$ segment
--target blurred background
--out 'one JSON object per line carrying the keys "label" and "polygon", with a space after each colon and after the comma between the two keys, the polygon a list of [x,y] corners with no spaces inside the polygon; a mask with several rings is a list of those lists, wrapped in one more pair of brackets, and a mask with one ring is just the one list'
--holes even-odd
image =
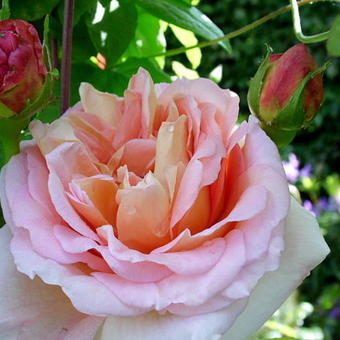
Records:
{"label": "blurred background", "polygon": [[[141,65],[149,71],[156,82],[167,81],[183,76],[189,78],[208,77],[224,88],[230,88],[241,96],[241,120],[249,116],[246,98],[250,78],[254,75],[266,51],[265,43],[272,47],[275,53],[283,52],[297,43],[293,32],[290,12],[283,14],[255,29],[231,40],[232,52],[228,52],[217,44],[203,49],[198,48],[173,56],[152,56],[183,46],[189,46],[208,38],[203,34],[193,33],[185,23],[178,22],[164,12],[147,7],[150,1],[75,0],[75,9],[72,66],[72,87],[71,100],[73,105],[79,100],[78,89],[80,81],[90,82],[98,89],[122,95],[130,77]],[[340,132],[340,58],[331,58],[331,64],[324,75],[325,97],[321,110],[307,129],[299,132],[293,143],[282,151],[286,173],[294,196],[318,219],[323,233],[332,251],[326,260],[314,270],[301,286],[253,339],[287,337],[310,340],[335,340],[340,338],[340,178],[339,174]],[[182,6],[194,5],[225,33],[236,30],[289,3],[289,0],[177,0],[172,2]],[[63,0],[31,0],[29,6],[23,0],[10,0],[11,18],[19,18],[32,22],[43,36],[43,21],[46,14],[50,14],[50,24],[49,41],[54,67],[60,70],[62,45]],[[304,34],[312,34],[322,32],[329,28],[336,15],[340,14],[340,3],[320,2],[302,7],[300,11]],[[57,81],[53,103],[37,117],[46,122],[52,121],[60,115],[60,82]],[[325,43],[309,44],[310,51],[320,66],[328,59]]]}

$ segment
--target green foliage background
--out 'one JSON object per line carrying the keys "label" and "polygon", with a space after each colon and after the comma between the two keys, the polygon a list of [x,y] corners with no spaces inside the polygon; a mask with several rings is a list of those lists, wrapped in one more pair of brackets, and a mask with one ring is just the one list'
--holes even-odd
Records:
{"label": "green foliage background", "polygon": [[[71,104],[79,101],[78,88],[81,81],[91,82],[97,89],[122,95],[130,77],[142,66],[150,72],[155,82],[169,82],[174,75],[210,77],[218,82],[221,87],[230,88],[241,96],[241,116],[244,120],[248,115],[246,96],[248,85],[266,51],[265,44],[271,45],[275,53],[280,53],[297,43],[293,33],[290,12],[286,13],[247,33],[231,40],[232,52],[228,41],[202,49],[197,49],[171,57],[150,57],[178,47],[194,44],[198,41],[213,39],[240,28],[288,3],[284,0],[201,0],[197,7],[189,7],[200,1],[180,0],[122,0],[112,4],[110,0],[95,0],[75,0],[74,30],[73,39]],[[339,319],[330,316],[333,310],[340,307],[340,257],[338,235],[340,226],[339,216],[335,209],[320,211],[319,220],[327,241],[333,252],[322,265],[318,267],[304,283],[299,290],[267,325],[259,336],[294,336],[309,339],[310,334],[321,334],[325,340],[335,340],[340,332]],[[300,132],[292,144],[283,151],[283,158],[294,152],[303,165],[310,163],[314,171],[307,181],[301,176],[296,184],[303,200],[311,200],[316,206],[322,196],[335,197],[340,186],[338,172],[340,136],[340,75],[339,58],[332,58],[332,64],[325,73],[325,101],[317,117],[306,130]],[[9,0],[11,18],[18,18],[32,22],[43,37],[43,23],[46,13],[50,15],[50,44],[54,58],[54,67],[60,69],[62,47],[63,0],[30,0],[29,5],[24,0]],[[301,12],[304,33],[309,34],[321,32],[330,27],[336,15],[340,13],[339,4],[326,2],[302,7]],[[38,118],[46,122],[56,119],[60,114],[60,80],[56,84],[54,100],[44,111],[38,114]],[[320,65],[328,58],[325,42],[310,45],[310,50]],[[106,57],[107,68],[103,71],[95,64],[98,51]],[[106,10],[102,18],[94,18],[99,5]],[[207,15],[212,21],[202,20],[200,11]],[[177,27],[193,31],[186,34]],[[217,66],[220,73],[216,76],[213,71]]]}

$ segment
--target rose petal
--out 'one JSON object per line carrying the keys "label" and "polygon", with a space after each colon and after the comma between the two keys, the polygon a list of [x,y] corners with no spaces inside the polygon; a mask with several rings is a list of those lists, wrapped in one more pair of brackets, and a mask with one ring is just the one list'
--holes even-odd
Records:
{"label": "rose petal", "polygon": [[[92,276],[88,275],[88,272],[84,272],[82,266],[70,265],[62,265],[52,260],[43,257],[36,253],[33,249],[26,230],[20,228],[13,236],[11,244],[11,251],[14,257],[17,268],[20,272],[24,273],[33,279],[37,275],[47,284],[60,286],[64,292],[70,299],[77,310],[83,313],[98,316],[118,315],[125,316],[140,314],[140,310],[123,305],[108,289]],[[96,292],[95,296],[88,292]]]}
{"label": "rose petal", "polygon": [[237,319],[233,325],[223,337],[224,340],[234,339],[241,340],[245,339],[256,331],[279,307],[289,296],[297,286],[299,286],[304,278],[309,275],[309,272],[325,258],[330,251],[323,238],[316,220],[313,216],[292,199],[291,206],[287,221],[285,236],[285,241],[286,247],[282,256],[280,266],[276,271],[268,273],[262,277],[255,288],[252,292],[246,308]]}
{"label": "rose petal", "polygon": [[83,112],[78,112],[74,111],[69,113],[67,117],[61,119],[66,119],[70,121],[73,127],[75,135],[100,162],[105,163],[109,160],[113,153],[114,149],[112,145],[114,136],[116,132],[116,129],[112,127],[95,115]]}
{"label": "rose petal", "polygon": [[[213,267],[219,259],[224,251],[225,243],[222,239],[218,239],[205,243],[202,247],[190,251],[174,252],[169,253],[153,251],[149,254],[145,254],[127,247],[117,240],[113,234],[111,226],[104,226],[98,230],[101,236],[108,241],[108,244],[111,255],[118,260],[125,261],[128,267],[132,264],[138,265],[139,264],[149,263],[150,270],[152,268],[151,264],[155,265],[154,270],[156,275],[158,276],[162,275],[163,266],[156,266],[156,264],[163,265],[170,269],[173,272],[184,275],[202,274]],[[144,283],[146,280],[149,275],[145,272],[146,268],[141,265],[141,270],[144,270]],[[163,274],[163,277],[159,277],[152,281],[157,281],[167,276]],[[197,257],[201,260],[196,261]]]}
{"label": "rose petal", "polygon": [[[53,235],[53,225],[60,223],[60,218],[51,212],[46,210],[44,206],[33,200],[29,192],[27,170],[27,153],[22,153],[13,157],[11,161],[5,166],[6,170],[3,175],[5,182],[5,193],[11,207],[12,224],[11,227],[13,230],[19,227],[26,228],[29,232],[33,246],[38,253],[46,257],[53,259],[62,263],[72,263],[86,259],[81,255],[71,254],[64,252],[59,243]],[[29,152],[33,150],[29,148],[25,150]],[[20,202],[20,205],[15,203]]]}
{"label": "rose petal", "polygon": [[157,178],[165,183],[165,173],[167,169],[173,166],[177,166],[180,162],[186,165],[188,161],[188,155],[186,150],[187,136],[187,116],[182,115],[174,122],[163,122],[158,132],[156,148],[156,152],[155,169],[154,173]]}
{"label": "rose petal", "polygon": [[89,113],[93,113],[112,126],[116,126],[118,122],[121,117],[122,100],[118,97],[114,95],[96,90],[91,84],[87,83],[81,83],[79,90],[81,100],[84,110]]}
{"label": "rose petal", "polygon": [[[118,190],[117,197],[117,201],[119,206],[117,216],[117,224],[118,236],[121,241],[130,247],[144,252],[148,252],[155,248],[168,242],[170,237],[168,228],[169,222],[168,218],[169,208],[169,198],[164,188],[151,172],[145,178],[143,182],[138,183],[138,185],[127,189]],[[153,208],[157,201],[157,209]]]}
{"label": "rose petal", "polygon": [[[124,340],[144,339],[151,340],[176,340],[180,339],[197,340],[218,340],[225,331],[229,327],[244,304],[244,301],[240,301],[237,306],[236,304],[230,308],[213,313],[206,314],[188,317],[180,317],[167,313],[161,315],[156,312],[151,312],[137,317],[127,318],[111,317],[107,318],[101,329],[97,334],[95,340],[111,340],[113,334],[117,339]],[[237,337],[232,339],[238,339]]]}
{"label": "rose petal", "polygon": [[155,160],[156,150],[156,144],[154,140],[150,139],[132,139],[122,146],[122,148],[118,150],[116,154],[113,155],[109,162],[109,166],[112,166],[113,170],[119,168],[120,166],[127,165],[129,171],[141,177],[143,177],[149,170],[153,169],[154,164]]}
{"label": "rose petal", "polygon": [[229,135],[236,122],[237,118],[238,107],[239,99],[237,95],[231,91],[227,90],[223,90],[217,86],[214,82],[207,79],[199,79],[193,80],[183,79],[179,79],[162,89],[163,90],[158,99],[160,104],[166,107],[171,99],[181,96],[194,96],[199,103],[210,103],[216,106],[220,113],[219,118],[219,122],[223,127],[222,129],[226,140]]}
{"label": "rose petal", "polygon": [[151,77],[149,73],[142,68],[140,68],[135,76],[132,77],[129,83],[128,89],[125,94],[125,98],[128,96],[127,93],[132,93],[139,96],[141,99],[141,138],[148,138],[153,129],[153,123],[157,101],[153,82]]}
{"label": "rose petal", "polygon": [[[26,276],[18,272],[13,262],[9,247],[11,236],[7,226],[3,226],[0,231],[1,264],[0,281],[0,339],[31,339],[72,340],[73,330],[77,330],[78,339],[91,340],[96,331],[103,321],[102,318],[89,317],[77,311],[59,287],[51,285],[47,285],[38,278],[31,280]],[[88,335],[92,334],[92,338]]]}
{"label": "rose petal", "polygon": [[76,142],[80,140],[75,136],[73,127],[71,126],[70,122],[64,119],[59,119],[48,125],[43,123],[39,120],[35,120],[30,123],[29,129],[41,152],[45,155],[55,149],[56,147],[65,142]]}

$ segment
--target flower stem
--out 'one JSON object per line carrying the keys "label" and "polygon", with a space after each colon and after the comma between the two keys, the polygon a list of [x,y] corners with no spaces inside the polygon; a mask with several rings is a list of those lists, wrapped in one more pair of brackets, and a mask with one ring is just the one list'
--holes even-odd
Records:
{"label": "flower stem", "polygon": [[305,43],[310,43],[319,42],[328,39],[329,33],[329,31],[324,32],[319,34],[308,36],[304,35],[302,31],[299,12],[299,8],[298,5],[297,0],[290,0],[292,10],[292,14],[294,30],[297,39],[302,42]]}
{"label": "flower stem", "polygon": [[[191,49],[198,48],[202,48],[216,44],[224,40],[230,39],[234,38],[255,28],[276,17],[291,10],[293,6],[287,5],[266,15],[259,19],[241,28],[227,34],[219,38],[207,41],[204,41],[192,46],[178,48],[169,50],[163,53],[156,54],[145,57],[150,58],[161,56],[172,56],[184,53]],[[303,6],[309,4],[320,2],[340,2],[340,0],[302,0],[297,3],[298,6]]]}
{"label": "flower stem", "polygon": [[66,111],[70,104],[70,96],[71,74],[71,69],[72,47],[73,23],[74,0],[65,0],[64,5],[64,13],[63,36],[63,48],[62,59],[61,82],[61,114]]}

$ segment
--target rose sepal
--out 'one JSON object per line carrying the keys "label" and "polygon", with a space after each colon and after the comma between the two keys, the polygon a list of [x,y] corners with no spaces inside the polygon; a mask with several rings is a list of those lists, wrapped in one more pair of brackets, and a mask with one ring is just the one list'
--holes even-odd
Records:
{"label": "rose sepal", "polygon": [[267,72],[270,65],[269,61],[273,51],[269,45],[266,45],[267,49],[267,53],[264,59],[261,63],[258,69],[253,78],[252,77],[249,84],[249,88],[247,96],[248,105],[251,113],[257,117],[261,120],[259,113],[259,105],[262,87],[263,87],[263,80]]}
{"label": "rose sepal", "polygon": [[32,103],[28,103],[24,110],[20,112],[17,116],[23,118],[23,119],[32,117],[36,113],[41,110],[46,106],[47,106],[52,96],[53,90],[54,80],[59,79],[59,73],[57,69],[53,69],[50,55],[49,50],[48,42],[49,30],[49,16],[47,15],[44,21],[44,37],[43,41],[44,61],[48,68],[48,71],[44,85],[39,95]]}
{"label": "rose sepal", "polygon": [[0,119],[5,118],[9,118],[15,115],[16,113],[13,111],[0,101]]}

